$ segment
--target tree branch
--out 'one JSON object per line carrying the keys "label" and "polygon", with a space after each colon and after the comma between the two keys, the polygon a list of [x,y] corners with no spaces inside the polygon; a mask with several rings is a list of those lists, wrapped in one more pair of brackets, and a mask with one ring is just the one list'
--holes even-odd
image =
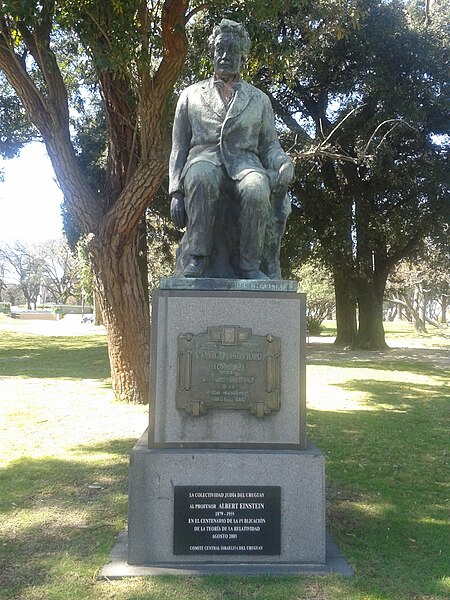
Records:
{"label": "tree branch", "polygon": [[305,130],[294,118],[284,106],[266,89],[264,90],[268,96],[270,99],[275,112],[282,120],[289,129],[294,132],[298,135],[305,141],[311,142],[313,141],[311,137]]}
{"label": "tree branch", "polygon": [[379,130],[385,125],[389,123],[395,123],[383,136],[381,140],[376,149],[376,152],[387,137],[399,124],[403,124],[410,128],[419,134],[418,130],[403,120],[401,119],[388,119],[379,124],[374,131],[369,139],[363,152],[361,156],[361,160],[363,161],[367,155],[368,150],[371,144]]}
{"label": "tree branch", "polygon": [[45,99],[42,96],[24,68],[23,64],[12,48],[9,43],[10,37],[10,33],[5,22],[2,18],[0,42],[0,68],[4,73],[8,81],[13,88],[23,104],[26,111],[30,116],[31,119],[41,132],[48,131],[50,124],[50,117]]}
{"label": "tree branch", "polygon": [[[378,125],[370,137],[362,153],[355,157],[339,152],[337,147],[328,142],[332,137],[349,117],[356,111],[364,107],[364,105],[353,108],[333,129],[326,138],[308,150],[303,152],[291,153],[291,157],[303,160],[308,160],[311,158],[323,157],[340,162],[353,164],[360,168],[368,159],[373,159],[382,144],[388,136],[398,125],[403,124],[415,131],[419,133],[416,129],[406,122],[400,119],[392,119],[386,120]],[[389,123],[395,123],[383,136],[376,148],[374,154],[368,154],[368,150],[376,135],[382,127]]]}
{"label": "tree branch", "polygon": [[50,37],[52,22],[54,2],[50,1],[45,3],[41,14],[42,18],[35,26],[33,32],[21,21],[18,22],[18,28],[27,47],[37,64],[42,74],[47,85],[48,96],[46,102],[47,110],[53,121],[52,126],[57,125],[66,129],[69,138],[69,116],[67,92],[56,58],[50,47]]}
{"label": "tree branch", "polygon": [[161,33],[164,52],[162,60],[154,77],[154,83],[156,87],[165,92],[170,91],[184,63],[188,44],[185,29],[185,16],[188,4],[188,0],[165,0],[162,8],[161,27]]}
{"label": "tree branch", "polygon": [[209,7],[211,5],[207,3],[204,3],[194,8],[186,15],[185,19],[185,23],[187,24],[191,18],[203,10]]}

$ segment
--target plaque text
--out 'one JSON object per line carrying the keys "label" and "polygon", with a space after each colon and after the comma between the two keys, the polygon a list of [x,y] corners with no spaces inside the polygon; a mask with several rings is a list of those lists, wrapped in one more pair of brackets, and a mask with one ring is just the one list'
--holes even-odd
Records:
{"label": "plaque text", "polygon": [[242,554],[279,555],[281,542],[280,525],[280,487],[274,486],[210,486],[174,486],[174,554]]}
{"label": "plaque text", "polygon": [[205,333],[195,334],[190,333],[178,336],[178,353],[176,406],[194,416],[205,414],[210,408],[231,409],[246,409],[258,417],[262,417],[280,408],[280,338],[269,334],[265,336],[253,335],[251,329],[234,326],[208,327]]}

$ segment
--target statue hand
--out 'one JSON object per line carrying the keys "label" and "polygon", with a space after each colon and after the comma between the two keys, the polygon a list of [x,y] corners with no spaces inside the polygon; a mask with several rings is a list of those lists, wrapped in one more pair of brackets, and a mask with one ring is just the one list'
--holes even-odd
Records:
{"label": "statue hand", "polygon": [[292,180],[294,176],[294,168],[292,163],[290,160],[283,163],[280,167],[277,175],[275,181],[274,188],[274,192],[286,192],[289,184]]}
{"label": "statue hand", "polygon": [[186,225],[186,213],[185,209],[184,198],[181,193],[177,192],[172,195],[171,203],[170,208],[170,212],[171,218],[173,223],[177,229],[183,229]]}

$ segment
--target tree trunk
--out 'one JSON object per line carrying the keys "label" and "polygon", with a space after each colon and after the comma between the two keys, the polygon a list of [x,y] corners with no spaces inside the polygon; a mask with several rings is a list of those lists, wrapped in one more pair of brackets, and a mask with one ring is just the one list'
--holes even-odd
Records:
{"label": "tree trunk", "polygon": [[447,296],[446,294],[442,294],[441,299],[441,324],[446,325],[447,323]]}
{"label": "tree trunk", "polygon": [[422,317],[422,291],[420,285],[416,285],[414,292],[413,302],[412,306],[413,310],[412,311],[415,319],[414,326],[416,331],[420,333],[426,333],[426,325],[425,321]]}
{"label": "tree trunk", "polygon": [[147,305],[148,313],[149,309],[150,298],[148,293],[149,287],[148,255],[147,226],[146,217],[144,216],[141,220],[139,227],[139,247],[138,258],[143,288],[146,293],[144,295]]}
{"label": "tree trunk", "polygon": [[405,305],[407,313],[408,321],[414,320],[414,324],[416,332],[425,332],[425,328],[424,324],[421,320],[417,311],[411,302],[410,302],[405,294],[399,294],[403,297],[392,301],[396,302],[400,307]]}
{"label": "tree trunk", "polygon": [[383,324],[383,307],[384,285],[377,283],[364,281],[359,287],[358,295],[359,325],[356,341],[356,347],[369,350],[383,350],[388,349],[385,339],[385,334]]}
{"label": "tree trunk", "polygon": [[427,316],[427,312],[428,296],[426,291],[422,289],[421,297],[422,301],[419,312],[420,318],[426,328]]}
{"label": "tree trunk", "polygon": [[[44,2],[38,17],[22,19],[2,19],[0,39],[0,68],[17,94],[26,112],[41,134],[65,199],[67,212],[81,234],[86,236],[94,267],[104,322],[107,332],[113,389],[117,399],[133,402],[148,402],[149,327],[148,292],[144,287],[138,261],[139,235],[139,222],[167,170],[165,118],[171,91],[184,62],[187,49],[187,38],[185,33],[187,0],[164,0],[159,7],[161,15],[161,60],[158,67],[149,40],[149,31],[154,18],[145,2],[139,2],[138,19],[118,25],[120,31],[127,32],[127,26],[138,28],[141,39],[139,59],[135,64],[127,65],[114,61],[104,61],[101,45],[115,37],[109,8],[99,12],[98,34],[86,33],[81,40],[87,54],[92,53],[93,63],[99,70],[99,85],[107,118],[108,150],[105,193],[99,193],[96,187],[91,186],[81,166],[70,137],[68,94],[51,42],[55,2]],[[39,72],[39,90],[29,74],[23,56],[32,55]],[[81,9],[79,20],[88,19],[90,33],[92,25],[90,12]],[[137,87],[129,94],[131,82]]]}
{"label": "tree trunk", "polygon": [[334,344],[341,347],[352,347],[356,339],[357,331],[356,306],[356,298],[352,286],[350,282],[351,278],[343,271],[334,270],[334,277],[336,308],[337,335]]}
{"label": "tree trunk", "polygon": [[116,399],[130,402],[141,403],[148,403],[149,328],[149,321],[147,291],[143,287],[138,258],[139,231],[138,227],[128,243],[122,247],[119,255],[113,249],[108,239],[102,243],[98,240],[90,245],[95,266],[96,278],[101,300],[101,309],[107,333],[109,357],[111,369],[112,387]]}
{"label": "tree trunk", "polygon": [[93,297],[94,325],[96,326],[100,326],[104,325],[102,310],[100,293],[98,291],[96,282],[95,284],[94,282],[92,295]]}

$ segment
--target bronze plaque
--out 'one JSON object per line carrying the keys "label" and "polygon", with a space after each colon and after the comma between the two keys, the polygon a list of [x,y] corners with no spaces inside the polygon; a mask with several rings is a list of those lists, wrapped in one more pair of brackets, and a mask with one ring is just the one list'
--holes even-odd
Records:
{"label": "bronze plaque", "polygon": [[187,333],[178,336],[178,356],[176,406],[194,416],[204,414],[210,409],[235,409],[248,410],[257,417],[262,417],[280,408],[280,338],[269,334],[264,336],[254,335],[251,329],[237,326],[217,326],[207,328],[206,332],[198,334]]}

